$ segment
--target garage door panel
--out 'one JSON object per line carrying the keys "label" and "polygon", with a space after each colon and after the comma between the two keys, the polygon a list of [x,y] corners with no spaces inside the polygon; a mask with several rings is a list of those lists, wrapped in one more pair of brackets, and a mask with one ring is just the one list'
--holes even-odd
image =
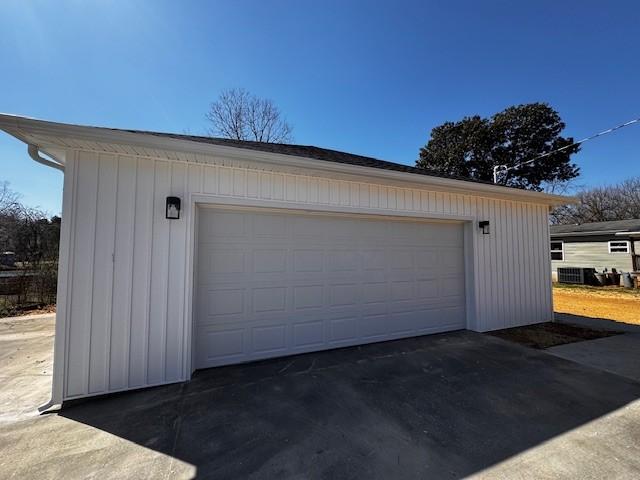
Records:
{"label": "garage door panel", "polygon": [[258,274],[263,273],[282,273],[287,271],[287,249],[257,249],[253,251],[253,256],[252,273]]}
{"label": "garage door panel", "polygon": [[317,346],[321,346],[325,344],[325,321],[321,320],[316,321],[293,324],[293,347],[295,348]]}
{"label": "garage door panel", "polygon": [[412,300],[416,295],[415,288],[415,283],[411,278],[406,280],[395,280],[391,282],[391,294],[390,298],[391,302],[399,302],[408,300]]}
{"label": "garage door panel", "polygon": [[413,252],[409,249],[393,249],[388,252],[387,257],[387,267],[394,271],[403,270],[412,270],[415,264]]}
{"label": "garage door panel", "polygon": [[361,305],[357,307],[353,307],[347,312],[342,313],[344,314],[353,314],[354,316],[377,315],[387,315],[390,311],[390,305],[386,302],[377,302],[377,303]]}
{"label": "garage door panel", "polygon": [[360,257],[358,252],[354,250],[348,250],[332,250],[328,252],[327,272],[357,272],[360,265]]}
{"label": "garage door panel", "polygon": [[358,218],[226,210],[203,209],[199,218],[195,332],[196,368],[202,368],[303,352],[398,338],[464,327],[464,271],[461,224],[451,224],[363,219]]}
{"label": "garage door panel", "polygon": [[249,231],[247,226],[248,220],[247,216],[238,215],[234,212],[224,212],[208,211],[201,216],[200,225],[204,225],[202,242],[214,242],[219,239],[223,241],[230,241],[237,237],[245,237]]}
{"label": "garage door panel", "polygon": [[[243,251],[235,249],[219,249],[215,251],[209,250],[205,251],[200,260],[208,264],[208,272],[212,275],[224,275],[236,273],[245,273],[245,255]],[[207,271],[203,269],[203,273]]]}
{"label": "garage door panel", "polygon": [[292,251],[293,261],[293,272],[300,273],[318,273],[324,271],[325,259],[325,252],[320,248],[313,249],[309,248],[297,249]]}
{"label": "garage door panel", "polygon": [[363,283],[363,290],[362,301],[363,305],[381,303],[385,303],[388,297],[388,293],[390,289],[389,283],[385,281],[379,282],[375,282],[375,278],[374,281],[365,283]]}
{"label": "garage door panel", "polygon": [[240,288],[226,288],[228,289],[210,290],[206,290],[205,294],[207,298],[206,303],[207,308],[206,311],[207,316],[224,316],[244,313],[245,309],[245,290]]}
{"label": "garage door panel", "polygon": [[363,270],[368,272],[377,271],[382,271],[386,268],[386,264],[385,251],[382,247],[377,249],[364,249],[361,251],[362,265]]}
{"label": "garage door panel", "polygon": [[355,341],[358,337],[358,317],[344,317],[342,318],[337,318],[329,320],[329,344],[335,345],[336,344]]}
{"label": "garage door panel", "polygon": [[438,267],[439,263],[439,256],[441,248],[432,247],[422,248],[417,247],[418,251],[416,252],[415,261],[415,266],[422,269],[430,269],[434,270]]}
{"label": "garage door panel", "polygon": [[287,230],[288,226],[285,218],[279,215],[263,214],[252,219],[253,232],[256,239],[282,239],[287,237]]}
{"label": "garage door panel", "polygon": [[429,224],[422,224],[423,228],[428,231],[429,240],[431,244],[439,246],[446,246],[452,244],[461,244],[462,240],[463,232],[459,225],[454,223],[441,223],[437,229],[429,228]]}
{"label": "garage door panel", "polygon": [[347,307],[357,305],[361,302],[361,285],[358,283],[338,283],[336,284],[332,284],[329,289],[329,307]]}
{"label": "garage door panel", "polygon": [[325,289],[323,284],[318,284],[314,285],[298,285],[293,287],[293,310],[296,311],[321,308],[325,305],[325,301],[324,297],[325,293]]}
{"label": "garage door panel", "polygon": [[397,313],[390,316],[393,332],[399,334],[410,334],[415,331],[420,327],[420,320],[424,313],[419,311],[411,310],[409,311]]}
{"label": "garage door panel", "polygon": [[214,251],[213,244],[204,246],[199,250],[197,264],[198,262],[198,280],[200,284],[205,281],[214,280],[216,275],[225,275],[220,278],[226,278],[226,275],[236,273],[245,273],[246,269],[245,262],[245,252],[237,248],[232,248],[216,247]]}
{"label": "garage door panel", "polygon": [[372,340],[376,338],[380,338],[388,335],[390,330],[392,331],[394,327],[390,327],[390,320],[388,314],[378,314],[376,315],[363,315],[359,324],[359,336],[366,340]]}
{"label": "garage door panel", "polygon": [[440,288],[439,283],[437,278],[427,278],[419,277],[418,282],[417,280],[418,297],[422,299],[437,299],[440,295]]}
{"label": "garage door panel", "polygon": [[216,328],[200,328],[196,340],[197,364],[221,364],[227,361],[240,360],[246,355],[245,346],[245,328],[220,330]]}
{"label": "garage door panel", "polygon": [[261,287],[252,289],[252,311],[257,314],[272,313],[285,313],[287,309],[287,288],[283,286],[281,287]]}
{"label": "garage door panel", "polygon": [[464,284],[460,280],[459,276],[450,276],[452,277],[441,278],[441,291],[440,293],[442,297],[460,297],[464,296]]}
{"label": "garage door panel", "polygon": [[431,318],[434,327],[439,325],[450,326],[454,328],[464,328],[464,322],[463,318],[464,312],[464,308],[459,306],[451,306],[451,307],[428,311],[424,318]]}
{"label": "garage door panel", "polygon": [[252,327],[251,331],[252,343],[252,353],[257,354],[274,353],[286,350],[287,344],[286,338],[287,336],[287,324],[282,323],[276,325],[258,326]]}
{"label": "garage door panel", "polygon": [[295,238],[302,239],[306,239],[309,237],[319,240],[324,238],[327,233],[327,223],[324,218],[316,216],[314,217],[308,217],[298,216],[298,217],[291,219],[292,233]]}

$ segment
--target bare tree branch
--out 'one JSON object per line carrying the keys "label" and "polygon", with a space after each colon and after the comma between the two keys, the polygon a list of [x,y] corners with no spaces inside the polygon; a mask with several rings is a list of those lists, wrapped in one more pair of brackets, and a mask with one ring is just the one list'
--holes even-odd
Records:
{"label": "bare tree branch", "polygon": [[283,117],[279,109],[271,100],[258,98],[244,89],[230,89],[222,92],[217,101],[212,103],[206,117],[211,123],[209,130],[209,135],[240,140],[248,140],[271,143],[288,143],[292,141],[292,128]]}
{"label": "bare tree branch", "polygon": [[0,216],[4,217],[11,216],[17,216],[22,208],[20,201],[20,195],[16,192],[10,189],[9,182],[5,181],[0,183]]}
{"label": "bare tree branch", "polygon": [[634,177],[615,185],[585,189],[577,193],[579,204],[558,207],[551,212],[550,219],[552,224],[578,224],[592,222],[634,219],[640,219],[640,177]]}

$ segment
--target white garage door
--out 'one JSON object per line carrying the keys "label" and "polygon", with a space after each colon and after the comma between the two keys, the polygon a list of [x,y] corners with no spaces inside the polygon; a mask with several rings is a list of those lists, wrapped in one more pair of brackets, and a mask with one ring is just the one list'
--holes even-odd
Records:
{"label": "white garage door", "polygon": [[201,208],[199,212],[195,346],[197,369],[273,357],[465,328],[463,227],[460,223],[426,222],[328,215]]}

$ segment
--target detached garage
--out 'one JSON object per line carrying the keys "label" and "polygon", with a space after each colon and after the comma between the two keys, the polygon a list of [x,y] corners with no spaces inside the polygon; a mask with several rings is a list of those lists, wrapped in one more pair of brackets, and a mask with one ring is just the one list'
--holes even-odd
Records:
{"label": "detached garage", "polygon": [[443,177],[407,166],[310,146],[267,144],[171,134],[69,125],[0,114],[0,128],[26,143],[32,159],[65,172],[52,402],[188,380],[197,369],[460,329],[484,331],[552,320],[548,217],[548,207],[567,202],[563,197]]}

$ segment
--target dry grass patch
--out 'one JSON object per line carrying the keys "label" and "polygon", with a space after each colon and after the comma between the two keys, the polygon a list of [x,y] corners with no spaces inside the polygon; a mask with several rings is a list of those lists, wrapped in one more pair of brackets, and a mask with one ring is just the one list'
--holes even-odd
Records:
{"label": "dry grass patch", "polygon": [[631,290],[614,287],[597,287],[570,285],[554,284],[553,292],[554,308],[556,312],[576,315],[593,318],[601,318],[626,323],[640,325],[640,289]]}

